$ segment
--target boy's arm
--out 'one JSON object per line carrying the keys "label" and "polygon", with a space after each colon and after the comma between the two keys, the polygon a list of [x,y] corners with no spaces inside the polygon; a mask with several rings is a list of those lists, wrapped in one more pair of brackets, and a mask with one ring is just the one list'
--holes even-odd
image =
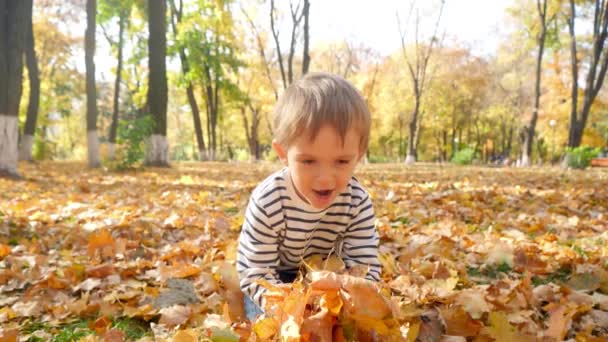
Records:
{"label": "boy's arm", "polygon": [[239,243],[237,253],[237,268],[240,278],[240,284],[241,290],[262,308],[262,295],[265,291],[265,288],[255,282],[258,280],[263,279],[273,284],[277,284],[281,283],[276,274],[276,268],[279,260],[278,251],[278,238],[275,230],[272,229],[268,218],[264,209],[252,198],[249,203],[246,211],[241,233],[239,239]]}
{"label": "boy's arm", "polygon": [[374,224],[375,218],[373,208],[370,197],[366,193],[366,197],[360,202],[355,210],[355,214],[351,220],[351,222],[347,229],[344,237],[343,254],[343,258],[347,266],[351,267],[358,264],[369,266],[369,270],[365,279],[376,281],[380,280],[381,265],[378,260],[378,250],[379,238]]}

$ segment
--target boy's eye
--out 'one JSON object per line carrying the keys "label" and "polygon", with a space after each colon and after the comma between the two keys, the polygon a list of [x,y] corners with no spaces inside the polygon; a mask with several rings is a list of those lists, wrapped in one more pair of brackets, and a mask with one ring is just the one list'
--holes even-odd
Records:
{"label": "boy's eye", "polygon": [[304,164],[310,164],[314,163],[314,160],[309,159],[305,159],[300,161]]}
{"label": "boy's eye", "polygon": [[349,164],[350,162],[350,160],[342,159],[337,162],[340,164]]}

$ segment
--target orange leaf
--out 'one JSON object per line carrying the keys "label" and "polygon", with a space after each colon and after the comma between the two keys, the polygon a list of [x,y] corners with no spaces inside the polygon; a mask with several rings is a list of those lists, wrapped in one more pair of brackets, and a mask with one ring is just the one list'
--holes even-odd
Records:
{"label": "orange leaf", "polygon": [[315,337],[320,341],[332,341],[332,331],[334,323],[334,319],[328,311],[324,310],[305,319],[302,325],[302,335],[309,335]]}
{"label": "orange leaf", "polygon": [[0,342],[17,342],[18,334],[18,333],[17,329],[13,329],[11,330],[7,330],[2,333],[1,331],[0,333]]}
{"label": "orange leaf", "polygon": [[12,248],[10,246],[3,244],[0,243],[0,260],[2,259],[11,253]]}
{"label": "orange leaf", "polygon": [[121,342],[125,341],[125,333],[120,330],[116,329],[111,329],[106,332],[103,337],[103,341],[106,342]]}
{"label": "orange leaf", "polygon": [[104,278],[115,273],[115,270],[113,266],[109,264],[105,264],[99,266],[91,267],[86,269],[86,272],[89,277],[98,278]]}
{"label": "orange leaf", "polygon": [[114,240],[111,235],[109,231],[105,229],[99,230],[99,231],[91,233],[88,244],[88,255],[92,257],[97,249],[101,249],[105,247],[112,247],[113,249],[114,244]]}
{"label": "orange leaf", "polygon": [[202,270],[197,266],[190,264],[182,263],[178,263],[180,264],[176,264],[169,266],[161,267],[160,270],[161,275],[165,278],[184,278],[199,274]]}
{"label": "orange leaf", "polygon": [[60,279],[53,274],[55,273],[50,273],[46,280],[47,284],[48,287],[54,289],[63,289],[67,287],[68,285],[66,280],[62,279]]}
{"label": "orange leaf", "polygon": [[556,305],[549,310],[550,318],[549,317],[548,327],[546,331],[546,335],[554,338],[557,340],[563,340],[567,332],[567,328],[571,315],[567,311],[567,307],[563,305]]}
{"label": "orange leaf", "polygon": [[110,318],[106,316],[102,316],[93,322],[89,322],[88,325],[90,329],[95,331],[97,335],[101,335],[105,333],[110,325],[112,323]]}
{"label": "orange leaf", "polygon": [[320,303],[321,308],[326,310],[335,316],[338,316],[343,306],[343,301],[338,291],[327,291],[322,295]]}
{"label": "orange leaf", "polygon": [[477,336],[483,325],[478,321],[473,320],[469,314],[460,307],[451,307],[440,311],[447,328],[446,335],[465,336]]}

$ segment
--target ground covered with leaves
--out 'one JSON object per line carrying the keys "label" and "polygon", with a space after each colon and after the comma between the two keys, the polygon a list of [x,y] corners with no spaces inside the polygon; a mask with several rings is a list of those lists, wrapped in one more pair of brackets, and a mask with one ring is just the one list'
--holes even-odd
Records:
{"label": "ground covered with leaves", "polygon": [[279,166],[275,164],[244,164],[210,163],[180,164],[170,168],[117,173],[86,169],[83,164],[47,162],[19,165],[24,181],[0,179],[0,341],[112,341],[135,340],[213,341],[266,340],[381,340],[518,341],[553,340],[605,341],[608,331],[608,170],[565,171],[557,168],[527,169],[438,166],[364,165],[356,173],[373,198],[381,241],[382,280],[375,294],[346,275],[331,275],[332,284],[299,282],[290,287],[274,289],[275,307],[284,317],[267,317],[251,323],[243,319],[242,298],[234,265],[236,242],[248,196],[257,183]]}

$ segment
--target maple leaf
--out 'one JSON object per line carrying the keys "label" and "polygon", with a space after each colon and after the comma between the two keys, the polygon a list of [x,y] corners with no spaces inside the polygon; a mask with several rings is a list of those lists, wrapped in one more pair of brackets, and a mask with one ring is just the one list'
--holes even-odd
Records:
{"label": "maple leaf", "polygon": [[114,244],[114,240],[111,235],[109,231],[105,229],[101,229],[91,233],[89,237],[88,246],[88,254],[91,258],[98,249],[102,249],[108,247],[113,248]]}
{"label": "maple leaf", "polygon": [[501,312],[491,312],[489,315],[489,321],[490,325],[484,329],[488,334],[497,341],[535,341],[535,339],[531,337],[520,334],[515,327],[510,324],[505,314]]}
{"label": "maple leaf", "polygon": [[264,317],[257,320],[254,325],[253,330],[254,332],[262,341],[269,340],[276,335],[279,330],[279,322],[275,319],[271,317]]}
{"label": "maple leaf", "polygon": [[162,324],[168,327],[172,327],[183,324],[190,318],[192,314],[192,310],[189,306],[177,305],[172,305],[174,306],[167,307],[160,310],[161,318],[160,316],[159,324]]}

